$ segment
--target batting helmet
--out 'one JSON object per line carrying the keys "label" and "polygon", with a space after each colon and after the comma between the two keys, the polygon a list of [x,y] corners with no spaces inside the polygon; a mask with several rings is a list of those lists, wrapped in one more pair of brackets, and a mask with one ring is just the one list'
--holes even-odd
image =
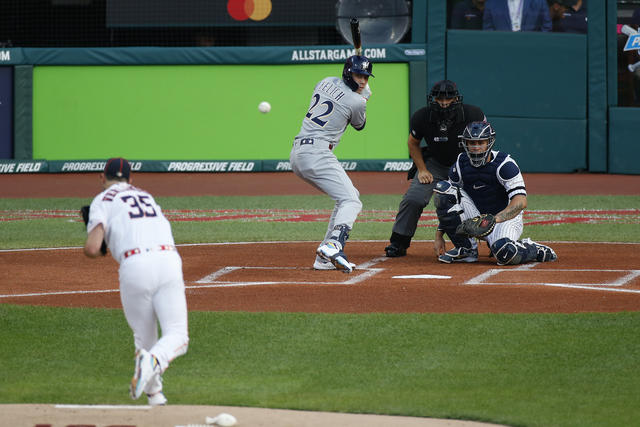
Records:
{"label": "batting helmet", "polygon": [[[495,142],[495,137],[496,133],[491,124],[486,121],[476,121],[468,124],[465,128],[462,135],[458,136],[462,145],[471,162],[472,166],[479,167],[483,165],[487,162],[491,149]],[[469,148],[469,141],[487,141],[487,145],[485,149],[481,151]]]}
{"label": "batting helmet", "polygon": [[372,73],[372,62],[365,56],[354,55],[347,59],[344,65],[342,76],[343,80],[352,91],[357,91],[359,86],[358,83],[353,80],[352,73],[375,77]]}

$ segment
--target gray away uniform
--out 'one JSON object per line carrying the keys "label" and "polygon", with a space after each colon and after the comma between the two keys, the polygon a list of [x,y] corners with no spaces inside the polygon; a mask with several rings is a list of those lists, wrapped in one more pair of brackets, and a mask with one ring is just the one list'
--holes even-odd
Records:
{"label": "gray away uniform", "polygon": [[336,202],[323,243],[329,239],[335,226],[345,225],[351,229],[362,207],[357,190],[333,152],[349,123],[357,130],[363,130],[366,120],[366,101],[363,96],[353,91],[338,77],[327,77],[318,83],[314,89],[309,108],[303,121],[300,131],[294,140],[290,156],[292,170],[299,177],[328,195]]}

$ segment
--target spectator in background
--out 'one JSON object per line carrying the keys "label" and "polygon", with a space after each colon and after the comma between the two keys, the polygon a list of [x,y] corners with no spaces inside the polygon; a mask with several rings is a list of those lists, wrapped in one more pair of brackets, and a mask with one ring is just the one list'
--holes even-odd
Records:
{"label": "spectator in background", "polygon": [[456,29],[479,30],[483,30],[483,13],[486,0],[465,0],[456,4],[452,12],[451,24],[451,28]]}
{"label": "spectator in background", "polygon": [[574,2],[574,0],[547,0],[549,7],[549,13],[551,18],[552,24],[552,32],[562,32],[562,23],[565,19],[566,13],[570,7]]}
{"label": "spectator in background", "polygon": [[587,13],[586,0],[569,0],[569,6],[564,14],[564,18],[559,22],[560,32],[587,34]]}
{"label": "spectator in background", "polygon": [[487,0],[483,16],[483,29],[497,31],[539,31],[548,32],[552,30],[552,25],[548,5],[545,0]]}

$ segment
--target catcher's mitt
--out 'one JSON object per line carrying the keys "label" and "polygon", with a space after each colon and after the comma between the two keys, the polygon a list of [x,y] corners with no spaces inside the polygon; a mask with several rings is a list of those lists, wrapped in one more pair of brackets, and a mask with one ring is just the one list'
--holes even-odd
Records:
{"label": "catcher's mitt", "polygon": [[484,214],[468,219],[462,222],[456,229],[456,234],[461,235],[465,235],[478,238],[486,236],[492,232],[496,224],[495,217],[490,214]]}
{"label": "catcher's mitt", "polygon": [[[81,207],[80,212],[84,222],[86,228],[89,220],[90,205],[86,205]],[[100,248],[100,252],[101,252],[103,256],[106,255],[107,251],[107,246],[105,241],[103,240]]]}

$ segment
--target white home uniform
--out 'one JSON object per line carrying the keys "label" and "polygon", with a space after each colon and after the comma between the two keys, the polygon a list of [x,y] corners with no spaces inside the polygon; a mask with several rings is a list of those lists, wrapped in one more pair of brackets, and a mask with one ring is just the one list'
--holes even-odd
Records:
{"label": "white home uniform", "polygon": [[296,175],[328,195],[336,202],[323,243],[330,237],[335,225],[346,225],[351,229],[363,205],[359,199],[359,193],[333,152],[349,124],[359,131],[364,127],[366,120],[366,98],[353,91],[339,77],[326,77],[315,86],[308,111],[302,123],[300,131],[294,140],[290,156],[292,170]]}
{"label": "white home uniform", "polygon": [[[114,259],[120,264],[119,271],[120,293],[125,316],[133,332],[136,349],[144,349],[156,357],[163,373],[174,358],[186,353],[188,345],[187,309],[181,259],[175,247],[170,225],[158,205],[150,194],[127,183],[122,182],[113,185],[95,197],[91,204],[87,233],[101,223],[105,231],[105,240]],[[144,391],[150,395],[162,390],[161,377],[149,382]],[[162,337],[158,340],[158,321],[162,331]]]}

